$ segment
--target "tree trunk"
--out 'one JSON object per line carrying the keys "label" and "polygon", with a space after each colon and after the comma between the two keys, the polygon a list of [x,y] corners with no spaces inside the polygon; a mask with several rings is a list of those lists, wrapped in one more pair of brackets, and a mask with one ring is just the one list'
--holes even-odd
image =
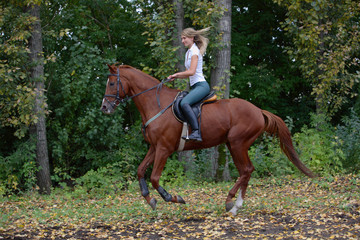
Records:
{"label": "tree trunk", "polygon": [[[218,5],[220,5],[225,11],[223,17],[220,19],[218,27],[218,32],[222,33],[222,38],[220,43],[220,47],[216,50],[216,67],[212,69],[211,76],[211,87],[215,89],[221,93],[221,97],[226,99],[229,98],[230,84],[230,71],[231,49],[231,10],[232,0],[217,0]],[[222,145],[217,148],[218,154],[214,154],[218,157],[217,161],[212,161],[218,165],[213,167],[217,168],[216,172],[216,181],[225,181],[230,180],[224,178],[230,178],[228,166],[228,161],[226,157],[225,151],[225,145]],[[213,150],[216,151],[216,148]]]}
{"label": "tree trunk", "polygon": [[230,69],[231,51],[231,10],[232,0],[217,0],[217,2],[221,7],[225,9],[224,16],[220,19],[218,27],[218,32],[222,33],[222,37],[221,41],[220,46],[217,50],[216,55],[216,68],[212,69],[211,78],[211,87],[219,87],[223,92],[223,98],[229,98]]}
{"label": "tree trunk", "polygon": [[182,0],[173,0],[173,4],[175,8],[175,16],[176,28],[173,45],[181,47],[177,50],[176,54],[178,61],[177,65],[176,63],[176,68],[180,71],[185,71],[184,61],[184,57],[186,52],[186,50],[184,46],[181,41],[181,34],[184,28],[184,15],[183,4]]}
{"label": "tree trunk", "polygon": [[228,165],[228,157],[226,153],[226,149],[225,144],[221,144],[223,145],[219,145],[217,149],[218,153],[218,161],[217,159],[218,164],[218,168],[216,169],[216,173],[215,180],[218,182],[225,181],[229,181],[230,179],[230,173]]}
{"label": "tree trunk", "polygon": [[44,65],[42,39],[40,16],[40,6],[36,4],[31,4],[28,9],[29,14],[37,18],[37,20],[33,23],[31,36],[29,40],[30,57],[31,67],[31,77],[34,82],[36,93],[34,110],[37,117],[37,121],[31,132],[36,135],[36,154],[37,164],[39,168],[37,174],[37,181],[39,188],[39,192],[42,194],[50,194],[51,190],[51,184],[48,153],[47,145],[45,112],[46,104],[44,93]]}

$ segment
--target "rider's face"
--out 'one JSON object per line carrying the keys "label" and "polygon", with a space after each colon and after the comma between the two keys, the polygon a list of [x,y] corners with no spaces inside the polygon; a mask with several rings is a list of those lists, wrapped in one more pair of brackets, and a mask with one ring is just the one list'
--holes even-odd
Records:
{"label": "rider's face", "polygon": [[194,38],[192,37],[181,36],[181,40],[185,47],[189,47],[188,48],[192,46],[194,42]]}

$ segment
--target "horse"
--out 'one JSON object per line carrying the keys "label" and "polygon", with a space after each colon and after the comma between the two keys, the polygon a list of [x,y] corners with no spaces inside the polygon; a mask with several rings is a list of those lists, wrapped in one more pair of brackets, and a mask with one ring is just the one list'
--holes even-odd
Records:
{"label": "horse", "polygon": [[[135,68],[125,65],[108,65],[110,73],[108,77],[105,93],[100,110],[106,114],[112,114],[120,103],[131,99],[135,104],[142,118],[144,139],[149,145],[148,152],[138,168],[137,173],[141,194],[155,211],[157,203],[156,198],[151,198],[145,178],[146,169],[153,163],[153,168],[150,179],[152,185],[166,202],[186,204],[182,196],[173,196],[158,184],[168,157],[177,150],[180,143],[182,131],[182,124],[174,116],[170,108],[179,91],[165,86],[163,82]],[[239,175],[234,185],[229,192],[225,201],[225,210],[235,215],[242,205],[250,178],[254,168],[248,154],[248,149],[261,134],[265,132],[279,139],[281,149],[287,157],[301,172],[310,177],[316,176],[300,160],[293,146],[290,132],[283,120],[274,114],[259,108],[245,100],[237,98],[221,99],[202,107],[201,120],[201,126],[202,142],[187,141],[183,150],[191,150],[207,148],[225,143],[229,150]],[[238,196],[234,202],[235,195],[239,191]]]}

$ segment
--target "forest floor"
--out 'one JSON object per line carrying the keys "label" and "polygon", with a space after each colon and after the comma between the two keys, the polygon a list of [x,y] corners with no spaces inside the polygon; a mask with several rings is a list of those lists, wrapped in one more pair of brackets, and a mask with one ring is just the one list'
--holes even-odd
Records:
{"label": "forest floor", "polygon": [[127,190],[110,193],[87,193],[76,188],[74,190],[54,189],[50,196],[41,196],[34,192],[25,194],[21,196],[11,196],[0,199],[0,239],[222,239],[360,239],[360,175],[343,175],[345,176],[327,177],[313,179],[294,177],[251,179],[243,207],[235,217],[225,212],[224,202],[232,183],[204,183],[195,185],[179,186],[169,186],[165,187],[170,193],[182,196],[187,203],[184,205],[165,203],[154,190],[150,193],[158,199],[157,211],[153,211],[145,202],[140,195],[137,182],[130,184]]}

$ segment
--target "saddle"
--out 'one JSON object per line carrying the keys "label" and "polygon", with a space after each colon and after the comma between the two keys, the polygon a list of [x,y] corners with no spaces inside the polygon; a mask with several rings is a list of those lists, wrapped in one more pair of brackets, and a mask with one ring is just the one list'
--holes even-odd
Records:
{"label": "saddle", "polygon": [[[180,104],[181,100],[190,92],[184,91],[180,92],[179,92],[175,99],[175,101],[173,105],[172,106],[172,110],[175,117],[178,121],[182,123],[186,122],[186,119],[182,112]],[[201,109],[203,104],[211,103],[216,101],[217,100],[217,96],[216,96],[214,91],[211,91],[210,93],[199,102],[191,106],[194,112],[198,119],[201,115]]]}

